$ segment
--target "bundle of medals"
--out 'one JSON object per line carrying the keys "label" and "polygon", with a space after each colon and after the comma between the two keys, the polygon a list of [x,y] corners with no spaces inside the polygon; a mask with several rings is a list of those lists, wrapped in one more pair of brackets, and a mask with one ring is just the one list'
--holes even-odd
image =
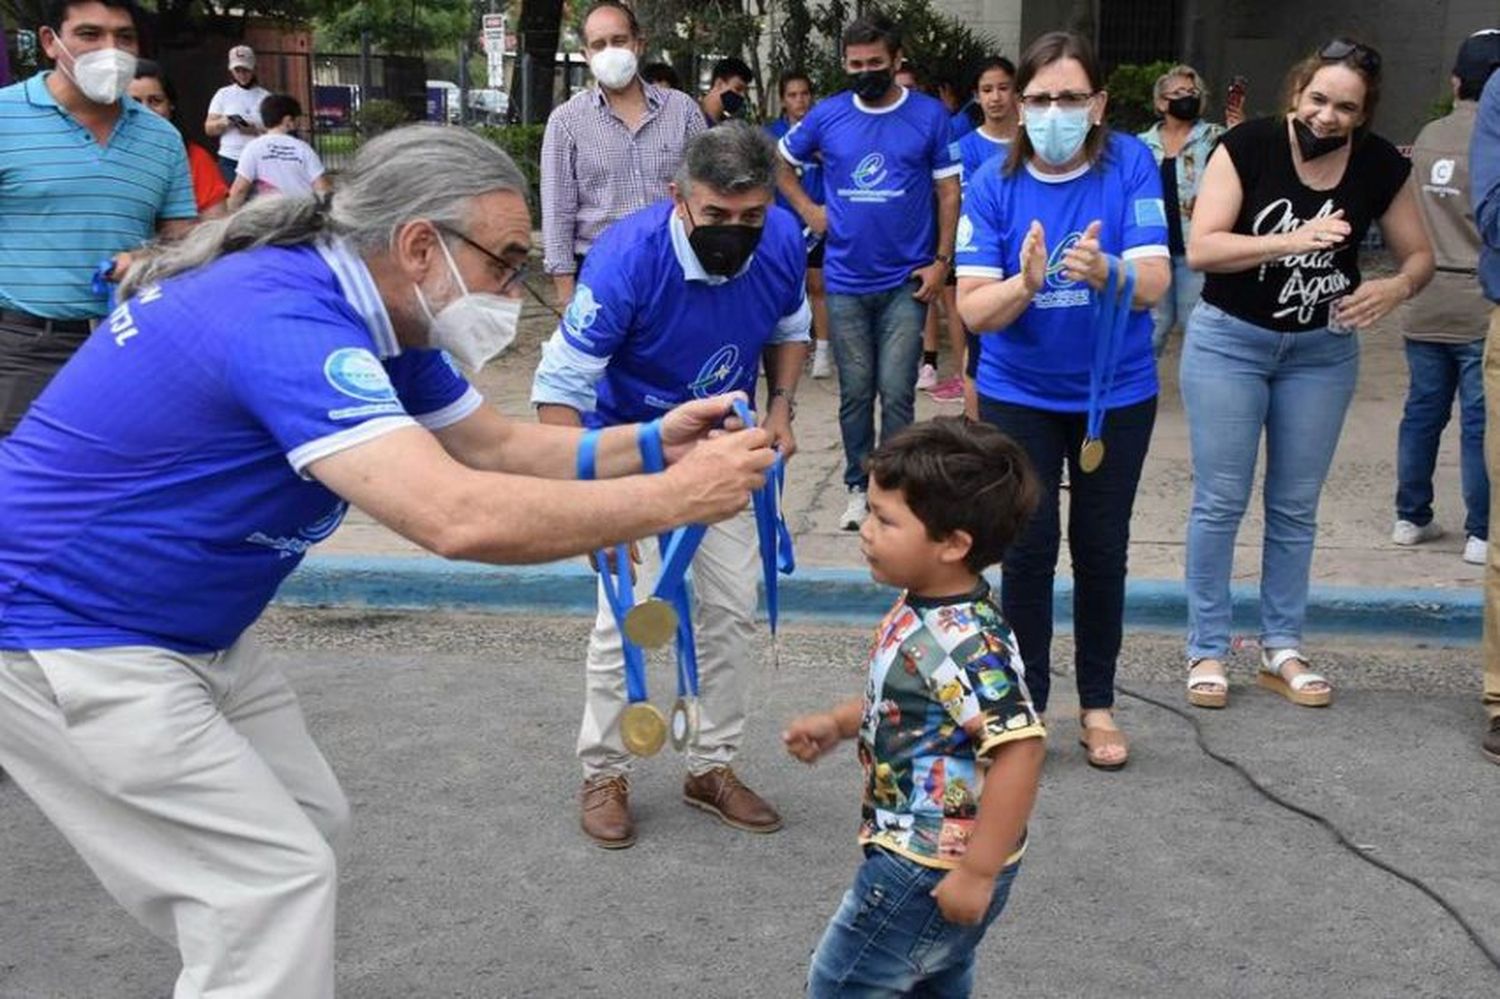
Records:
{"label": "bundle of medals", "polygon": [[[612,554],[601,550],[595,554],[602,588],[622,638],[628,706],[621,719],[621,738],[628,752],[644,758],[659,753],[669,734],[674,748],[684,752],[695,739],[699,726],[697,658],[686,575],[708,527],[691,523],[657,538],[662,559],[657,581],[646,600],[635,603],[628,545],[617,545]],[[795,569],[791,535],[779,510],[784,484],[784,463],[778,454],[764,487],[753,496],[768,611],[774,643],[779,612],[777,591],[778,571],[789,574]],[[668,722],[648,698],[644,649],[659,649],[676,637],[677,695]],[[645,473],[654,474],[666,469],[659,422],[641,424],[638,439]],[[595,476],[596,432],[588,432],[580,443],[578,470],[580,480]],[[746,428],[756,425],[748,405],[741,400],[735,402],[735,413]]]}

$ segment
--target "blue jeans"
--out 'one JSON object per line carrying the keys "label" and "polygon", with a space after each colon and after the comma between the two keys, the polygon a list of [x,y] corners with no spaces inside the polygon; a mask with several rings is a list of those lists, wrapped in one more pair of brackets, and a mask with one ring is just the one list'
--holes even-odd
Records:
{"label": "blue jeans", "polygon": [[1077,461],[1087,430],[1087,413],[1055,412],[979,397],[981,419],[1008,434],[1024,448],[1042,486],[1039,505],[1002,560],[1001,611],[1014,632],[1025,668],[1025,678],[1037,711],[1046,711],[1049,699],[1055,574],[1060,550],[1060,480],[1065,463],[1069,469],[1068,534],[1074,583],[1075,674],[1080,706],[1085,710],[1112,707],[1117,659],[1121,646],[1130,521],[1140,476],[1154,426],[1157,398],[1108,410],[1103,428],[1106,460],[1092,474],[1080,471]]}
{"label": "blue jeans", "polygon": [[1190,314],[1199,300],[1204,280],[1204,274],[1189,268],[1185,257],[1173,256],[1171,260],[1171,286],[1153,309],[1154,324],[1152,342],[1155,355],[1160,357],[1165,349],[1170,332],[1174,327],[1181,326],[1185,329]]}
{"label": "blue jeans", "polygon": [[1020,861],[1001,870],[987,914],[977,926],[960,926],[944,919],[931,892],[948,872],[923,866],[879,848],[869,848],[853,884],[829,924],[812,957],[806,992],[811,999],[886,999],[905,996],[968,997],[973,987],[974,952],[989,927],[1004,908]]}
{"label": "blue jeans", "polygon": [[1188,657],[1223,658],[1229,650],[1231,623],[1230,583],[1236,535],[1250,496],[1262,432],[1266,439],[1267,463],[1264,486],[1265,528],[1260,580],[1261,645],[1268,648],[1295,648],[1302,638],[1320,495],[1358,378],[1358,336],[1334,334],[1322,329],[1288,335],[1244,322],[1203,301],[1190,317],[1180,368],[1181,389],[1189,427],[1194,491],[1187,532],[1185,577],[1189,616]]}
{"label": "blue jeans", "polygon": [[1485,342],[1483,338],[1464,344],[1404,340],[1410,376],[1408,393],[1398,435],[1396,517],[1421,526],[1432,521],[1433,477],[1441,435],[1449,420],[1455,394],[1459,397],[1461,436],[1460,466],[1463,497],[1466,509],[1465,534],[1481,539],[1488,538],[1489,479],[1484,462],[1485,407],[1482,364]]}
{"label": "blue jeans", "polygon": [[868,478],[863,462],[875,445],[874,409],[877,392],[880,400],[880,440],[884,440],[913,422],[916,379],[921,356],[923,328],[927,306],[911,297],[919,283],[914,280],[890,290],[860,295],[827,294],[830,339],[840,384],[839,424],[846,460],[844,485],[866,489]]}

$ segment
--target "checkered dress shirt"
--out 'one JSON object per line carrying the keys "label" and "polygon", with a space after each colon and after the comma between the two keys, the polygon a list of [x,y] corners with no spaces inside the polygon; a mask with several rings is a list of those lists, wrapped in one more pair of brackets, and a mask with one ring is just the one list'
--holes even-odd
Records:
{"label": "checkered dress shirt", "polygon": [[688,140],[708,127],[698,104],[679,91],[644,84],[648,109],[634,132],[612,111],[599,87],[590,87],[554,110],[547,121],[541,160],[541,189],[545,271],[550,274],[572,274],[576,271],[575,255],[586,254],[601,232],[617,219],[669,195],[668,187],[681,163]]}

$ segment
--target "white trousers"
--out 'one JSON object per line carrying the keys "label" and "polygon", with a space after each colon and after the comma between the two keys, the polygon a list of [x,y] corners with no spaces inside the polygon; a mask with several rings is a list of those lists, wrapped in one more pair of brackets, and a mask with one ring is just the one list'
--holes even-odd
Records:
{"label": "white trousers", "polygon": [[328,764],[308,734],[297,700],[286,680],[253,643],[243,640],[223,653],[193,656],[147,646],[82,650],[0,651],[0,764],[64,835],[114,898],[151,931],[179,949],[183,964],[173,999],[321,999],[334,994],[335,849],[348,824],[348,805]]}
{"label": "white trousers", "polygon": [[[708,528],[689,573],[698,657],[700,729],[687,754],[689,772],[698,774],[732,761],[740,745],[748,711],[748,698],[759,581],[761,577],[758,541],[753,515],[748,511]],[[585,708],[576,749],[586,778],[628,772],[633,758],[621,742],[620,720],[627,703],[621,637],[601,587],[598,596],[598,612],[587,650]],[[665,713],[676,697],[675,646],[668,645],[664,655],[651,655],[648,689],[653,703]],[[636,588],[637,598],[656,583],[660,559],[655,538],[640,543],[643,560]]]}

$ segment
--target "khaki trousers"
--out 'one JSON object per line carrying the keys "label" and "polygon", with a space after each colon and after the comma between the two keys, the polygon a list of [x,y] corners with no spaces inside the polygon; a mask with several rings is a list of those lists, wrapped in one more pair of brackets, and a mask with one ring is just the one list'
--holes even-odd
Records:
{"label": "khaki trousers", "polygon": [[74,847],[111,895],[154,934],[178,948],[183,964],[173,999],[323,999],[334,994],[335,849],[349,821],[347,803],[327,762],[309,736],[295,696],[283,676],[251,642],[243,640],[225,652],[192,656],[147,646],[78,650],[0,651],[0,764]]}
{"label": "khaki trousers", "polygon": [[[1492,531],[1489,542],[1485,584],[1483,705],[1489,718],[1500,717],[1500,531]],[[1492,311],[1486,342],[1483,365],[1486,416],[1485,439],[1485,463],[1493,483],[1500,484],[1500,305]],[[1492,524],[1500,522],[1494,519],[1500,515],[1500,485],[1491,491],[1490,514]]]}
{"label": "khaki trousers", "polygon": [[[748,693],[760,569],[758,542],[753,515],[747,512],[708,528],[689,573],[698,657],[700,726],[698,736],[687,752],[689,770],[696,775],[732,761],[740,746],[748,710]],[[621,741],[620,718],[627,704],[621,637],[601,587],[595,624],[587,648],[585,708],[576,749],[586,778],[629,772],[633,758]],[[648,688],[652,702],[665,714],[676,696],[674,646],[668,646],[664,654],[648,654]],[[658,546],[653,538],[640,544],[643,560],[635,589],[637,598],[655,584],[659,567]]]}

